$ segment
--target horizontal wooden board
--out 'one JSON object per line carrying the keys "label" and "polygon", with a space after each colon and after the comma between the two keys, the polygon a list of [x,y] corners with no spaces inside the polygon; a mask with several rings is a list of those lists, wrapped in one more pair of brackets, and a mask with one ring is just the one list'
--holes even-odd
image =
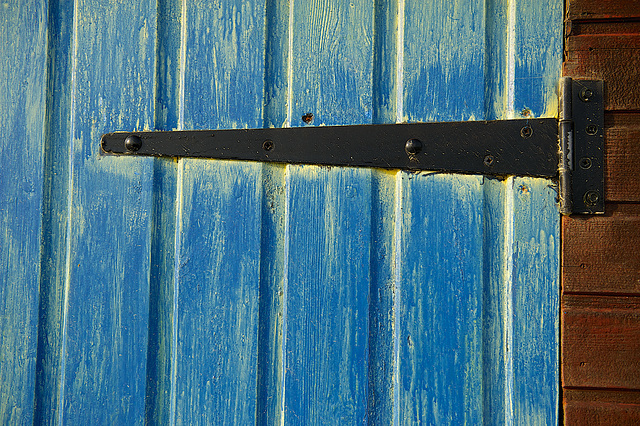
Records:
{"label": "horizontal wooden board", "polygon": [[568,19],[620,19],[640,17],[640,6],[637,0],[610,0],[606,1],[600,0],[572,0],[567,2],[567,11]]}
{"label": "horizontal wooden board", "polygon": [[640,110],[640,91],[631,89],[638,80],[638,75],[637,71],[640,66],[640,34],[601,35],[580,35],[567,37],[565,46],[566,58],[563,68],[563,75],[576,78],[595,79],[602,79],[606,81],[605,102],[605,108],[609,110]]}
{"label": "horizontal wooden board", "polygon": [[605,113],[605,188],[607,201],[626,202],[640,202],[640,186],[632,184],[640,174],[640,112],[622,113]]}
{"label": "horizontal wooden board", "polygon": [[569,425],[623,425],[640,424],[640,392],[636,392],[612,390],[574,389],[566,389],[564,393],[564,424]]}
{"label": "horizontal wooden board", "polygon": [[562,261],[563,289],[565,293],[575,292],[640,294],[640,253],[637,249],[640,245],[640,207],[633,205],[621,205],[609,204],[605,207],[608,212],[606,216],[575,216],[563,218],[563,257]]}
{"label": "horizontal wooden board", "polygon": [[563,339],[562,346],[563,364],[562,373],[563,387],[619,388],[626,389],[640,389],[640,316],[640,297],[616,296],[565,295],[562,300],[562,331]]}

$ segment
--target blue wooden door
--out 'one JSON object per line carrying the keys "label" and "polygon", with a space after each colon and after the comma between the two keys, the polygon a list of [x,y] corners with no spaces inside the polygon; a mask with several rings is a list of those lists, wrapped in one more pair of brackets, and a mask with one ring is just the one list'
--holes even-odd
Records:
{"label": "blue wooden door", "polygon": [[115,157],[102,154],[98,143],[103,133],[119,130],[217,129],[544,117],[556,115],[556,81],[560,75],[562,3],[537,1],[295,0],[158,1],[35,0],[6,2],[0,10],[1,85],[0,258],[0,422],[4,424],[482,424],[556,424],[558,419],[558,299],[559,217],[553,181],[512,176],[497,179],[482,176],[206,160]]}

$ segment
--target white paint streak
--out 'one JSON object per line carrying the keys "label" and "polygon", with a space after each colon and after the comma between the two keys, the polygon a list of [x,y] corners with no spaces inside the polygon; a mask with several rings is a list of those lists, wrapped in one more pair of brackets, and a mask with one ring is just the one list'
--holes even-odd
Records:
{"label": "white paint streak", "polygon": [[171,388],[170,397],[170,425],[176,425],[176,405],[177,367],[179,362],[177,353],[178,343],[178,311],[179,289],[181,258],[181,240],[183,221],[183,210],[184,200],[183,191],[184,185],[183,181],[184,175],[184,161],[180,158],[177,169],[177,190],[175,226],[174,249],[174,274],[173,279],[174,287],[172,313],[171,371],[170,384]]}
{"label": "white paint streak", "polygon": [[74,159],[75,143],[77,87],[78,27],[78,7],[77,2],[74,2],[72,39],[72,47],[71,94],[70,117],[70,144],[68,164],[67,219],[66,225],[65,262],[65,272],[64,295],[62,326],[62,338],[60,359],[62,360],[61,364],[60,381],[60,392],[58,412],[58,424],[64,424],[64,408],[66,373],[66,359],[68,319],[69,298],[71,275],[71,250],[73,211],[74,175]]}
{"label": "white paint streak", "polygon": [[509,177],[505,183],[506,187],[504,209],[504,268],[503,272],[504,292],[504,317],[503,321],[504,333],[503,351],[504,355],[505,387],[505,398],[504,402],[505,410],[505,419],[504,424],[508,426],[513,425],[513,405],[514,401],[513,396],[514,383],[513,360],[513,290],[514,280],[513,271],[514,255],[513,251],[514,241],[514,220],[515,216],[514,201],[514,188],[515,182],[513,177]]}
{"label": "white paint streak", "polygon": [[506,118],[509,119],[515,118],[515,68],[516,46],[516,36],[515,32],[516,24],[516,0],[508,0],[507,21],[507,58],[506,99]]}
{"label": "white paint streak", "polygon": [[404,92],[404,84],[403,75],[404,71],[403,67],[404,61],[404,38],[405,16],[405,0],[398,0],[397,34],[396,47],[396,61],[397,59],[396,68],[396,123],[402,123],[404,120],[404,104],[403,100]]}
{"label": "white paint streak", "polygon": [[293,88],[293,37],[294,7],[294,0],[290,0],[289,5],[288,28],[287,72],[287,91],[286,102],[287,110],[284,127],[291,127],[293,103],[293,96],[292,92]]}
{"label": "white paint streak", "polygon": [[187,4],[186,0],[183,0],[181,7],[181,30],[180,47],[179,70],[179,95],[178,106],[178,130],[184,130],[184,109],[185,87],[186,62],[187,40]]}
{"label": "white paint streak", "polygon": [[[282,319],[282,346],[281,350],[282,356],[282,364],[280,369],[281,373],[281,387],[282,391],[280,425],[284,426],[285,422],[286,378],[286,349],[288,326],[288,312],[287,308],[288,300],[288,262],[285,261],[283,267],[283,293],[282,304],[283,308]],[[287,165],[285,171],[285,205],[284,244],[284,260],[290,259],[290,240],[289,235],[291,214],[290,213],[289,191],[291,190],[290,177],[290,173],[291,165]]]}

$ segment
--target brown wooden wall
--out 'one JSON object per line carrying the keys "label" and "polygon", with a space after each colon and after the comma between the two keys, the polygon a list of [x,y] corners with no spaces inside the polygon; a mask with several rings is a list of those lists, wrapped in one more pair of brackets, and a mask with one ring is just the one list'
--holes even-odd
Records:
{"label": "brown wooden wall", "polygon": [[640,27],[640,0],[568,0],[565,21],[566,30],[564,74],[577,79],[605,79],[605,155],[606,215],[588,217],[572,216],[563,218],[562,283],[562,372],[564,425],[640,424]]}

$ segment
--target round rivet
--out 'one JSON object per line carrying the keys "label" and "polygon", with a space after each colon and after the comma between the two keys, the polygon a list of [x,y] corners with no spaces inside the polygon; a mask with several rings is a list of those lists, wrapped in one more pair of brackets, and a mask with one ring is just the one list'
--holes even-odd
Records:
{"label": "round rivet", "polygon": [[583,88],[580,92],[579,96],[581,100],[585,102],[589,102],[593,96],[593,92],[591,89],[587,88]]}
{"label": "round rivet", "polygon": [[129,135],[125,140],[125,146],[128,151],[133,151],[133,152],[137,151],[141,148],[142,144],[142,141],[140,137],[135,135]]}
{"label": "round rivet", "polygon": [[273,149],[274,145],[274,144],[272,140],[265,140],[262,145],[263,150],[267,151],[271,151]]}
{"label": "round rivet", "polygon": [[527,138],[531,137],[533,133],[533,129],[529,126],[527,125],[521,129],[521,135],[523,138]]}
{"label": "round rivet", "polygon": [[408,154],[412,155],[416,155],[417,154],[421,151],[422,147],[422,143],[420,140],[416,139],[410,139],[406,141],[405,146],[405,150]]}
{"label": "round rivet", "polygon": [[598,192],[594,190],[591,190],[586,192],[583,198],[585,204],[589,206],[593,206],[597,204],[599,200],[599,196]]}
{"label": "round rivet", "polygon": [[586,128],[586,133],[590,135],[594,135],[597,134],[598,130],[598,126],[591,124],[593,125],[588,125]]}
{"label": "round rivet", "polygon": [[587,157],[584,157],[580,159],[579,164],[582,169],[590,169],[592,165],[592,161],[591,159]]}
{"label": "round rivet", "polygon": [[494,164],[495,160],[495,159],[493,155],[486,155],[484,158],[483,163],[484,161],[485,166],[491,167]]}

